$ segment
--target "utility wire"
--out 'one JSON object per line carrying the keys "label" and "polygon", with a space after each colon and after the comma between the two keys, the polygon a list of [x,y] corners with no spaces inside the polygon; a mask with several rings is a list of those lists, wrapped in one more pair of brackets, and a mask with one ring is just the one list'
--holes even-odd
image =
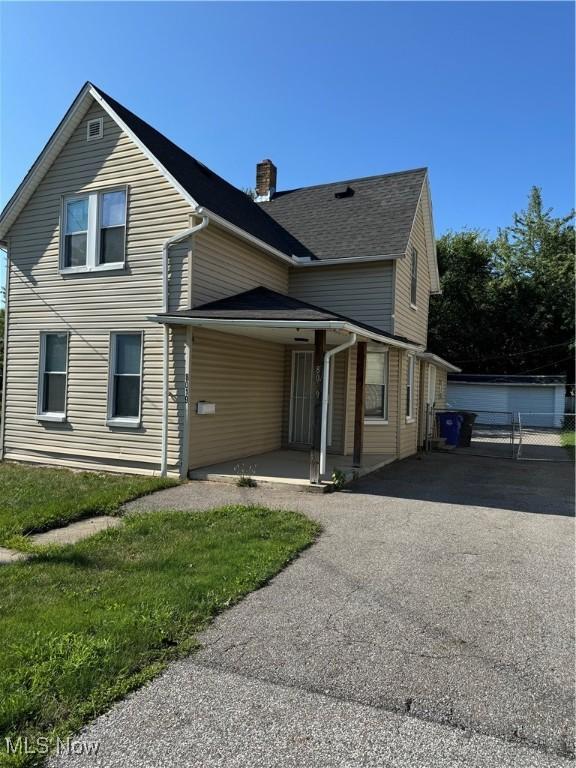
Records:
{"label": "utility wire", "polygon": [[[530,373],[556,364],[562,362],[569,360],[573,360],[575,356],[571,355],[570,356],[557,360],[550,362],[535,368],[529,369],[526,371],[522,371],[521,375],[525,373]],[[553,375],[555,374],[550,374]]]}
{"label": "utility wire", "polygon": [[573,342],[573,340],[563,342],[559,343],[535,348],[530,350],[507,354],[502,354],[497,356],[493,356],[480,358],[473,358],[454,361],[455,363],[478,362],[523,355],[552,348],[564,346]]}

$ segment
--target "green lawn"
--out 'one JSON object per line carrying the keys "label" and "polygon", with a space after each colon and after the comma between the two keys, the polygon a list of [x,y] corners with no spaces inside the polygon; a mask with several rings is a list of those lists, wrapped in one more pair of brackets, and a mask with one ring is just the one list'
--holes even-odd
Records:
{"label": "green lawn", "polygon": [[576,452],[576,433],[573,428],[565,428],[561,433],[561,439],[563,447],[565,447],[571,455],[573,459]]}
{"label": "green lawn", "polygon": [[7,756],[3,736],[63,737],[105,710],[117,699],[155,675],[167,661],[194,648],[194,635],[213,616],[265,582],[316,538],[318,526],[299,514],[236,506],[203,513],[162,512],[128,516],[124,526],[106,531],[72,546],[54,548],[29,561],[0,567],[0,765],[31,765],[37,757]]}
{"label": "green lawn", "polygon": [[10,543],[11,537],[55,527],[92,514],[113,513],[125,502],[153,491],[173,485],[176,481],[165,478],[106,474],[37,467],[0,462],[0,545]]}

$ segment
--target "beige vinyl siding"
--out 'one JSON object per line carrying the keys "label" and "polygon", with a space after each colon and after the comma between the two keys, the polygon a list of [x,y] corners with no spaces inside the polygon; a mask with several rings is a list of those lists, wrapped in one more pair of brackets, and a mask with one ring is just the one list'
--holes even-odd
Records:
{"label": "beige vinyl siding", "polygon": [[399,405],[400,409],[399,426],[399,445],[398,458],[402,459],[417,452],[418,448],[418,440],[420,401],[420,361],[415,357],[414,370],[414,379],[413,420],[407,422],[406,415],[406,391],[408,371],[408,356],[406,352],[400,353],[400,368],[399,375],[401,384],[400,389]]}
{"label": "beige vinyl siding", "polygon": [[[93,105],[61,152],[9,232],[10,267],[9,360],[7,375],[5,445],[6,457],[36,460],[75,466],[159,471],[161,444],[162,328],[145,317],[161,310],[161,246],[165,239],[190,225],[190,207],[143,154],[98,105]],[[124,184],[128,187],[125,270],[59,275],[60,212],[62,195],[104,189]],[[110,331],[144,331],[142,411],[142,426],[138,430],[106,427]],[[65,424],[41,423],[36,420],[39,336],[41,331],[69,331],[68,419]],[[175,369],[172,361],[170,396],[169,445],[169,469],[177,472],[180,457],[179,425],[183,417],[183,369],[180,361]],[[188,289],[187,246],[175,248],[171,265],[171,308],[185,306]],[[105,134],[101,140],[86,142],[86,120],[103,116]],[[184,338],[178,333],[170,341],[178,361]]]}
{"label": "beige vinyl siding", "polygon": [[388,332],[392,332],[392,305],[393,267],[391,261],[341,266],[308,267],[290,270],[289,294],[293,297],[371,325]]}
{"label": "beige vinyl siding", "polygon": [[[418,206],[412,231],[405,257],[395,262],[395,268],[394,333],[423,345],[427,344],[429,298],[430,294],[430,278],[426,245],[423,204],[421,200]],[[417,295],[416,310],[411,305],[411,255],[412,247],[416,247],[418,254],[417,287]]]}
{"label": "beige vinyl siding", "polygon": [[[191,357],[190,437],[190,469],[218,462],[242,458],[260,453],[279,449],[281,445],[283,397],[285,370],[285,353],[283,345],[258,340],[244,336],[221,333],[205,329],[194,329]],[[215,403],[216,411],[214,415],[196,415],[196,403],[201,400]]]}
{"label": "beige vinyl siding", "polygon": [[447,372],[444,368],[437,367],[436,390],[436,408],[441,409],[446,408],[447,382]]}
{"label": "beige vinyl siding", "polygon": [[193,249],[192,272],[192,293],[193,307],[262,286],[284,294],[288,293],[288,266],[280,261],[247,244],[210,224],[209,227],[196,235]]}
{"label": "beige vinyl siding", "polygon": [[[399,353],[396,348],[388,347],[389,365],[388,423],[365,420],[364,425],[364,454],[371,454],[382,453],[396,455],[397,449],[398,399],[398,363]],[[348,376],[348,391],[346,415],[345,455],[353,454],[354,433],[357,346],[353,346],[349,351]]]}
{"label": "beige vinyl siding", "polygon": [[383,453],[396,455],[397,447],[398,401],[398,363],[399,353],[396,348],[389,348],[389,383],[388,406],[388,423],[365,421],[364,430],[364,449],[366,453]]}
{"label": "beige vinyl siding", "polygon": [[[332,439],[327,448],[327,452],[339,454],[344,452],[345,425],[347,398],[346,389],[348,372],[347,374],[348,353],[344,351],[336,355],[333,359],[334,370],[332,396]],[[292,351],[314,351],[312,346],[303,344],[298,346],[285,346],[285,371],[283,397],[282,437],[282,446],[286,448],[290,447],[289,440],[290,407],[292,379]]]}

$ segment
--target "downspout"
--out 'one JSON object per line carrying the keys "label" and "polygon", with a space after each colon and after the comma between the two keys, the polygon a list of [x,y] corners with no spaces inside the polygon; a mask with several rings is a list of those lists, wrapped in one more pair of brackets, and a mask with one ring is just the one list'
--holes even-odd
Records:
{"label": "downspout", "polygon": [[[163,339],[163,377],[162,410],[161,458],[160,471],[161,476],[166,476],[167,472],[168,440],[169,385],[169,329],[168,324],[164,322]],[[169,251],[170,247],[193,235],[206,227],[209,222],[208,216],[203,216],[200,223],[169,238],[164,243],[162,249],[162,313],[168,312],[168,271]]]}
{"label": "downspout", "polygon": [[327,439],[327,425],[330,366],[331,359],[338,353],[354,345],[357,340],[357,333],[352,333],[349,339],[341,345],[327,351],[324,356],[323,373],[322,410],[321,425],[320,471],[320,477],[325,473],[326,465]]}

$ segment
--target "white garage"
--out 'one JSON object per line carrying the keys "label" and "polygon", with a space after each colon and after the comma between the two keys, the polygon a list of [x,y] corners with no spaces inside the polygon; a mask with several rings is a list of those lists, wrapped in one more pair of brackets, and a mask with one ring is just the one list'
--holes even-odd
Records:
{"label": "white garage", "polygon": [[491,412],[490,423],[509,424],[510,414],[522,414],[522,425],[527,426],[560,427],[564,416],[565,402],[566,380],[564,376],[536,376],[472,374],[448,374],[447,401],[448,409],[478,412]]}

